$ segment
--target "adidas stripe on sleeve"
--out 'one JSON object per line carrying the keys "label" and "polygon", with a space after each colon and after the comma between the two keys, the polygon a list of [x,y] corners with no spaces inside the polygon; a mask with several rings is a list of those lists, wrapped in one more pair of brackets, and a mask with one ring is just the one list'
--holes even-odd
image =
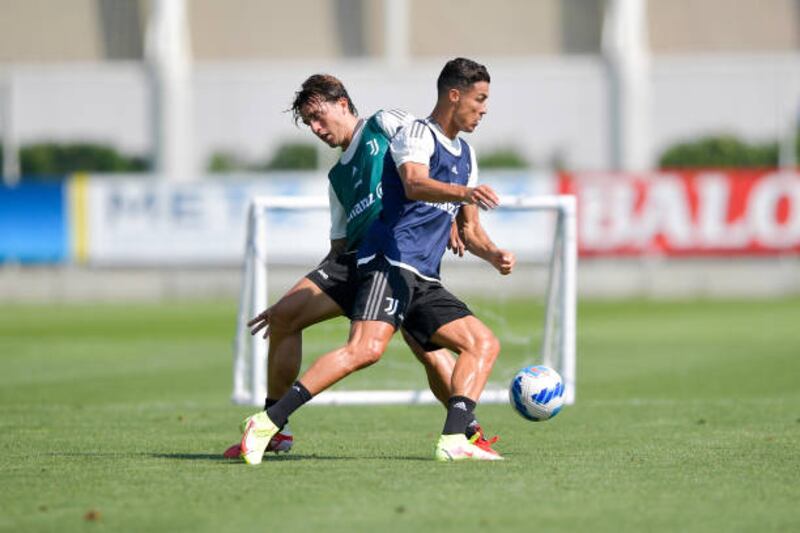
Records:
{"label": "adidas stripe on sleeve", "polygon": [[403,128],[414,122],[415,118],[414,116],[402,110],[396,109],[391,109],[378,112],[376,115],[376,120],[386,136],[391,139],[393,137]]}
{"label": "adidas stripe on sleeve", "polygon": [[433,155],[435,147],[435,143],[432,132],[424,123],[417,121],[404,128],[392,139],[390,147],[391,153],[396,166],[398,167],[407,162],[411,162],[429,165],[431,156]]}

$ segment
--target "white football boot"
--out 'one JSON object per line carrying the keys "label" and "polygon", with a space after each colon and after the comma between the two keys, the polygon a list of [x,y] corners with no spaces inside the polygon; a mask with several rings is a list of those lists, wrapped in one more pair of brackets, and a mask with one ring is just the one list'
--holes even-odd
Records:
{"label": "white football boot", "polygon": [[441,435],[437,443],[435,451],[435,460],[442,462],[447,462],[471,460],[474,461],[490,461],[503,460],[503,457],[493,450],[489,451],[478,446],[466,438],[465,434],[452,434],[450,435]]}

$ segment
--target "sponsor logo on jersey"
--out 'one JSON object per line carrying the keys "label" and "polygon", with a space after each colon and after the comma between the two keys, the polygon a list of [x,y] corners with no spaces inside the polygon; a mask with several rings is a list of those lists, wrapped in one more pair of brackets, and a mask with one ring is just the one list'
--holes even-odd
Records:
{"label": "sponsor logo on jersey", "polygon": [[347,216],[347,222],[349,222],[356,217],[361,214],[371,206],[375,203],[376,199],[375,194],[370,193],[355,204]]}
{"label": "sponsor logo on jersey", "polygon": [[424,204],[446,212],[453,218],[456,216],[461,205],[460,203],[452,203],[454,202],[446,203],[422,202]]}

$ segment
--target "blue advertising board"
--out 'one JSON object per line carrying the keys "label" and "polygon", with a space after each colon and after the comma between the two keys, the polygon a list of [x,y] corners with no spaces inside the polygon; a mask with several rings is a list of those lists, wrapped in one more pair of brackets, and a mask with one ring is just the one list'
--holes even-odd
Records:
{"label": "blue advertising board", "polygon": [[66,215],[64,185],[59,183],[23,183],[14,187],[0,187],[0,263],[16,262],[23,263],[46,263],[67,261],[69,254],[69,241]]}

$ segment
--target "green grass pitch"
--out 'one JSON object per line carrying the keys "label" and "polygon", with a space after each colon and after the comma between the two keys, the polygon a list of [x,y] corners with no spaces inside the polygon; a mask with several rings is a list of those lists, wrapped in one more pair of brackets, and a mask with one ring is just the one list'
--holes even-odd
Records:
{"label": "green grass pitch", "polygon": [[[508,461],[489,464],[438,464],[432,460],[433,444],[444,420],[441,407],[305,407],[291,419],[297,445],[291,455],[268,458],[259,468],[221,459],[221,452],[238,438],[237,422],[253,410],[229,403],[235,302],[195,302],[145,305],[1,306],[0,315],[0,531],[453,531],[800,531],[800,299],[739,302],[591,302],[579,306],[578,402],[547,423],[528,423],[505,405],[480,406],[477,413],[487,430],[502,435],[498,447]],[[502,386],[521,364],[535,361],[539,313],[523,304],[472,302],[475,311],[499,332],[504,348],[492,381]],[[376,365],[340,385],[344,388],[423,388],[424,374],[409,352],[397,345]],[[305,348],[310,357],[343,340],[345,324],[338,320],[308,331]]]}

